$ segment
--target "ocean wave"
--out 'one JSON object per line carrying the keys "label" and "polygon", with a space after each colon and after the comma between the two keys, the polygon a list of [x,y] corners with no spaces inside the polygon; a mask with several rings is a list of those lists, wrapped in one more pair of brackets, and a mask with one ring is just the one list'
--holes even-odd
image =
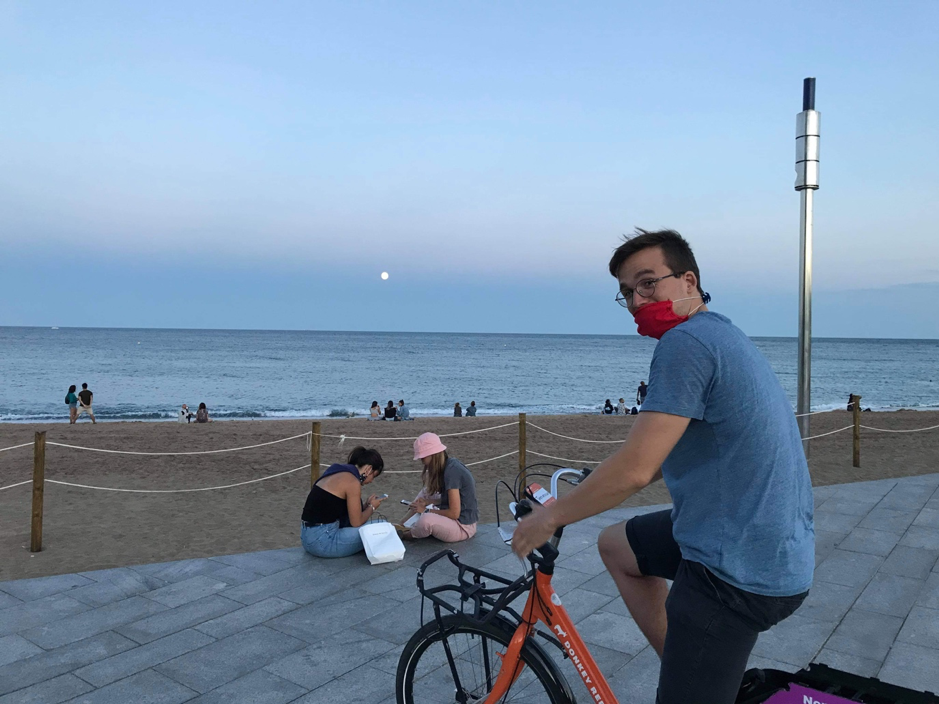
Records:
{"label": "ocean wave", "polygon": [[[368,410],[345,407],[338,405],[328,408],[288,409],[238,409],[210,408],[211,417],[216,420],[289,420],[341,418],[368,418]],[[548,404],[528,405],[503,403],[477,407],[477,416],[508,416],[524,413],[534,416],[543,415],[570,415],[595,414],[600,412],[601,404]],[[150,409],[136,408],[125,405],[118,409],[96,408],[95,415],[98,420],[111,422],[130,421],[176,421],[177,410],[157,411]],[[43,410],[33,410],[0,409],[0,422],[25,423],[68,422],[67,411],[60,413]],[[939,410],[938,401],[899,406],[883,405],[863,405],[879,412],[894,412],[902,410],[933,411]],[[451,417],[453,412],[453,407],[427,407],[409,406],[413,417]],[[812,412],[841,411],[846,410],[846,404],[840,401],[813,404]]]}

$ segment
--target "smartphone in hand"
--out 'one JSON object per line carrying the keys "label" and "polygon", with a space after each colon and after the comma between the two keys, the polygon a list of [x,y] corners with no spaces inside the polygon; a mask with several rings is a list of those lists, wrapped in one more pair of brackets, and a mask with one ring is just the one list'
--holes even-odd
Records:
{"label": "smartphone in hand", "polygon": [[375,498],[378,500],[382,500],[387,499],[389,495],[386,492],[385,494],[381,494],[376,496]]}

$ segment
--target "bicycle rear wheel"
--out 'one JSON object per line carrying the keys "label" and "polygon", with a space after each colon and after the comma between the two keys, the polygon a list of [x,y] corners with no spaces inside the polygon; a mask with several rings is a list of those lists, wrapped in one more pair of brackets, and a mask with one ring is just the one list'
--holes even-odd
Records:
{"label": "bicycle rear wheel", "polygon": [[[486,699],[501,669],[502,660],[515,629],[507,620],[497,617],[485,625],[459,614],[442,617],[443,630],[434,619],[424,625],[407,643],[399,660],[396,682],[396,696],[398,704],[428,704],[442,702],[461,704],[475,704]],[[566,680],[540,645],[529,640],[522,650],[519,676],[502,701],[523,704],[546,702],[553,704],[567,704],[574,700]]]}

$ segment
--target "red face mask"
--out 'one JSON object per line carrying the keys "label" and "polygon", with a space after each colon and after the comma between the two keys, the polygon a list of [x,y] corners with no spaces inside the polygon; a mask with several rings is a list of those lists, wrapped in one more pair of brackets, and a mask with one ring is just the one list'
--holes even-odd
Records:
{"label": "red face mask", "polygon": [[674,312],[672,301],[666,300],[648,304],[638,309],[634,315],[639,335],[660,339],[667,331],[688,320],[688,316],[679,316]]}
{"label": "red face mask", "polygon": [[[689,319],[690,315],[680,316],[675,313],[673,307],[673,301],[665,300],[648,304],[637,310],[634,316],[640,335],[660,339],[668,331]],[[710,298],[709,294],[704,294],[703,302],[698,307],[707,303]],[[689,300],[697,296],[676,300]]]}

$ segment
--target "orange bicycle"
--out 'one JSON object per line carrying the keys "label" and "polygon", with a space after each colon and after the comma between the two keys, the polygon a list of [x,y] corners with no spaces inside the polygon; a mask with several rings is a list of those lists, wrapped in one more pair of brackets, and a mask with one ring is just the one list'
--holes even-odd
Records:
{"label": "orange bicycle", "polygon": [[[545,701],[557,704],[575,701],[568,682],[544,646],[551,645],[573,661],[594,702],[615,703],[615,698],[550,583],[563,529],[559,529],[554,539],[527,557],[533,568],[515,581],[462,563],[454,550],[444,550],[421,565],[416,582],[422,595],[432,603],[434,615],[407,643],[399,661],[396,686],[398,703],[455,701],[461,704],[532,701]],[[457,569],[456,582],[430,587],[425,585],[426,568],[445,558]],[[557,482],[567,473],[582,479],[584,470],[562,469],[552,476],[552,494],[557,495]],[[529,596],[520,614],[512,607],[512,603],[527,591]],[[524,499],[517,504],[516,519],[531,509]],[[536,628],[538,622],[545,624],[545,630]]]}
{"label": "orange bicycle", "polygon": [[[397,704],[429,704],[449,701],[458,704],[498,704],[510,702],[543,702],[569,704],[577,701],[555,658],[569,658],[594,704],[616,704],[617,700],[551,584],[563,529],[559,529],[551,540],[527,557],[532,569],[514,581],[463,563],[456,552],[446,549],[427,560],[418,571],[417,586],[423,597],[433,605],[433,617],[412,636],[400,655],[396,679]],[[746,672],[736,704],[803,704],[808,701],[824,704],[939,704],[939,698],[930,693],[919,692],[850,674],[816,663],[797,673],[756,669]],[[430,566],[445,559],[457,569],[456,580],[434,586],[425,584],[425,573]],[[576,475],[573,484],[590,472],[561,467],[552,477],[550,495],[556,498],[558,481],[568,474]],[[512,506],[516,519],[532,509],[525,499]],[[527,599],[520,614],[511,605],[528,591]],[[547,497],[545,490],[525,492],[534,499]],[[511,536],[502,532],[507,543]]]}

